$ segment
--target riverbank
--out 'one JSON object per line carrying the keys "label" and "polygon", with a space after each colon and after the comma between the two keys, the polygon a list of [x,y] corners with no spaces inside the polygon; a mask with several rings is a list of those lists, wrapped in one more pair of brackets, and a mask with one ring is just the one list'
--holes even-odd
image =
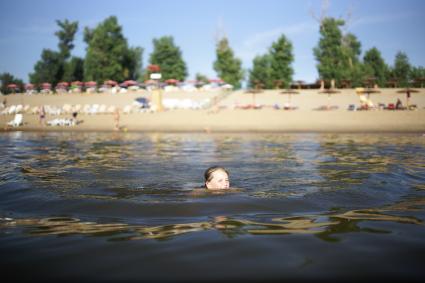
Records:
{"label": "riverbank", "polygon": [[[194,102],[208,101],[211,106],[204,109],[169,109],[162,112],[141,111],[128,111],[124,113],[123,109],[134,104],[135,99],[142,97],[151,98],[151,93],[143,92],[120,94],[73,94],[51,95],[11,95],[2,97],[7,99],[7,105],[22,104],[32,107],[46,105],[61,107],[65,104],[74,105],[78,104],[83,105],[103,104],[108,107],[114,106],[120,109],[120,117],[119,126],[122,131],[169,132],[421,132],[425,132],[425,91],[421,88],[419,93],[413,93],[409,101],[410,105],[416,105],[416,110],[387,110],[379,109],[378,104],[384,104],[395,103],[399,99],[406,105],[406,95],[397,93],[397,89],[383,89],[380,94],[373,94],[370,98],[378,108],[376,110],[358,111],[348,111],[349,105],[360,106],[359,97],[351,88],[329,97],[323,94],[319,94],[317,90],[300,90],[300,94],[289,96],[274,90],[270,90],[255,94],[238,91],[226,94],[219,92],[189,93],[163,93],[163,100],[169,100],[180,101],[184,100]],[[39,123],[39,115],[26,112],[23,117],[24,124],[11,130],[36,131],[113,131],[115,126],[114,115],[110,113],[87,114],[80,110],[77,118],[78,124],[74,126],[46,126]],[[3,132],[7,122],[13,119],[14,115],[0,115],[0,123]],[[45,120],[49,121],[58,118],[71,118],[71,113],[63,113],[59,115],[47,115]],[[288,103],[297,109],[293,110],[283,110]],[[256,105],[258,109],[249,109],[251,105]],[[335,110],[319,110],[329,107]]]}

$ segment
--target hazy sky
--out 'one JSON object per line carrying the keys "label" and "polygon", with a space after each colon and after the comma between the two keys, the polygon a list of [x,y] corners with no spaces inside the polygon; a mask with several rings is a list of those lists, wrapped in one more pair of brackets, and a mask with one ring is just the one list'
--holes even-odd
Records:
{"label": "hazy sky", "polygon": [[[228,38],[235,55],[242,60],[244,69],[252,69],[252,61],[254,57],[265,53],[270,46],[283,33],[293,44],[295,80],[304,80],[311,83],[317,78],[316,63],[312,49],[317,45],[319,36],[317,19],[320,15],[322,1],[318,0],[148,0],[83,0],[62,1],[58,0],[0,0],[0,73],[8,72],[27,82],[29,73],[33,71],[34,64],[40,59],[43,48],[58,50],[58,39],[53,33],[59,29],[55,21],[66,19],[79,22],[79,28],[75,40],[73,55],[83,57],[87,46],[83,41],[83,29],[87,26],[92,28],[109,16],[116,15],[130,46],[144,47],[143,64],[145,68],[153,48],[152,39],[172,34],[176,45],[180,47],[189,72],[188,79],[192,79],[198,71],[212,78],[217,76],[212,66],[215,59],[215,39],[218,34],[225,34]],[[362,53],[374,46],[379,49],[388,64],[393,65],[395,54],[399,51],[405,52],[414,66],[425,66],[425,0],[334,0],[329,2],[327,16],[349,19],[344,32],[354,33],[362,44]]]}

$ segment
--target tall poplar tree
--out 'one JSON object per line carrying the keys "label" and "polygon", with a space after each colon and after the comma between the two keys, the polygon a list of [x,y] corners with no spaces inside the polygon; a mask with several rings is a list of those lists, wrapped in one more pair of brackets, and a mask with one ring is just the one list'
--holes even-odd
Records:
{"label": "tall poplar tree", "polygon": [[149,63],[155,65],[159,65],[161,69],[162,80],[175,79],[181,81],[185,80],[188,74],[186,64],[182,57],[182,53],[179,47],[175,46],[174,40],[172,36],[164,36],[157,39],[153,39],[154,49],[150,56]]}
{"label": "tall poplar tree", "polygon": [[110,16],[93,29],[85,28],[84,35],[84,39],[87,44],[87,51],[84,63],[84,76],[85,80],[93,80],[100,83],[106,80],[111,79],[119,82],[129,79],[135,79],[140,72],[141,60],[142,48],[129,48],[127,40],[122,33],[122,28],[118,23],[116,16]]}
{"label": "tall poplar tree", "polygon": [[271,80],[269,84],[273,85],[273,81],[282,80],[288,87],[291,82],[293,74],[294,73],[293,69],[291,65],[294,59],[292,52],[293,47],[291,42],[284,36],[286,35],[281,35],[277,41],[272,44],[269,50],[270,54],[271,64]]}
{"label": "tall poplar tree", "polygon": [[241,60],[235,57],[232,49],[230,48],[229,43],[226,37],[224,37],[217,43],[216,50],[216,60],[213,65],[214,69],[217,73],[220,78],[227,83],[233,85],[234,89],[239,89],[241,86],[241,81],[244,77],[244,73],[241,67]]}
{"label": "tall poplar tree", "polygon": [[78,29],[78,22],[70,22],[67,20],[62,21],[58,20],[56,22],[60,29],[55,34],[59,40],[58,46],[60,51],[55,51],[48,49],[43,49],[40,60],[34,65],[34,72],[29,75],[31,82],[37,84],[45,82],[49,82],[54,85],[63,80],[68,80],[68,78],[75,77],[82,78],[82,74],[80,70],[74,67],[77,61],[81,65],[81,58],[75,57],[69,62],[71,51],[74,47],[73,43],[75,34]]}
{"label": "tall poplar tree", "polygon": [[260,55],[256,56],[253,60],[253,68],[249,72],[249,87],[254,88],[258,82],[262,84],[264,88],[269,89],[273,88],[272,69],[271,65],[272,63],[272,59],[270,54]]}
{"label": "tall poplar tree", "polygon": [[371,76],[375,77],[376,81],[379,86],[385,86],[387,78],[388,68],[379,50],[375,47],[373,47],[365,52],[363,59],[363,65],[364,63],[366,69],[370,70],[370,72]]}
{"label": "tall poplar tree", "polygon": [[411,68],[408,57],[404,52],[399,51],[396,55],[393,70],[393,74],[397,79],[399,81],[400,85],[404,87],[408,85],[410,72],[411,72]]}
{"label": "tall poplar tree", "polygon": [[314,54],[318,63],[317,66],[318,72],[321,79],[329,80],[333,79],[340,80],[344,69],[344,56],[342,48],[342,39],[343,35],[339,27],[344,25],[344,21],[331,18],[324,18],[321,23],[320,30],[320,34],[321,36],[317,47],[314,48]]}

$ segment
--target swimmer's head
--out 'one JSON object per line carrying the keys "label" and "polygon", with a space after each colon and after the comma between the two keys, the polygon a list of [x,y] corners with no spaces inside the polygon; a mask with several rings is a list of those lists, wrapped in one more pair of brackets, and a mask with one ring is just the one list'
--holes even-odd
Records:
{"label": "swimmer's head", "polygon": [[230,187],[229,177],[229,173],[228,172],[225,168],[218,166],[214,166],[207,169],[204,174],[205,180],[205,188],[210,190],[227,189]]}

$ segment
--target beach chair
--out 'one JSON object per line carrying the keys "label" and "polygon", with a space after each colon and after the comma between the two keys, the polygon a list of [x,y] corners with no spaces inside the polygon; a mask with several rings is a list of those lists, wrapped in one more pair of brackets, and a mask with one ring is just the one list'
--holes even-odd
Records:
{"label": "beach chair", "polygon": [[126,105],[123,110],[123,113],[127,114],[131,114],[130,113],[132,109],[132,106],[130,105]]}
{"label": "beach chair", "polygon": [[16,127],[20,127],[18,126],[23,125],[23,114],[19,113],[17,114],[15,114],[15,116],[13,120],[7,123],[8,126]]}
{"label": "beach chair", "polygon": [[20,105],[17,105],[15,109],[15,113],[19,113],[23,111],[23,105],[19,104]]}
{"label": "beach chair", "polygon": [[98,112],[102,114],[104,114],[106,112],[107,106],[104,104],[103,104],[99,106],[99,108]]}
{"label": "beach chair", "polygon": [[355,105],[353,104],[351,104],[349,105],[347,110],[350,111],[355,111],[356,109]]}
{"label": "beach chair", "polygon": [[112,105],[108,107],[106,111],[108,114],[113,114],[115,111],[116,107]]}
{"label": "beach chair", "polygon": [[395,110],[396,108],[395,109],[395,104],[393,103],[389,103],[386,109],[389,110]]}
{"label": "beach chair", "polygon": [[16,106],[15,105],[11,105],[8,109],[8,114],[15,114]]}
{"label": "beach chair", "polygon": [[100,105],[98,104],[93,104],[90,108],[88,114],[90,114],[94,115],[98,114]]}

